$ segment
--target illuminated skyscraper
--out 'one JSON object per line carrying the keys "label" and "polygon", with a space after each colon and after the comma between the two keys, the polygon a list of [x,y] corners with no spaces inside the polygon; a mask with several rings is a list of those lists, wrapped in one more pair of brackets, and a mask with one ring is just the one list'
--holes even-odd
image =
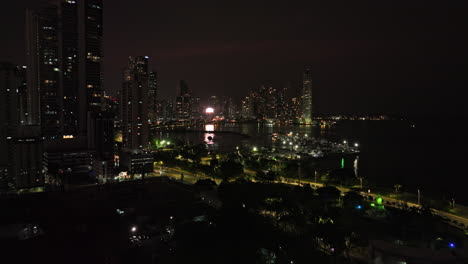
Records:
{"label": "illuminated skyscraper", "polygon": [[304,74],[303,76],[303,80],[302,101],[302,118],[301,123],[310,124],[312,123],[312,79],[311,74],[309,69],[307,69]]}
{"label": "illuminated skyscraper", "polygon": [[133,176],[139,175],[143,178],[146,173],[153,171],[153,160],[152,153],[148,151],[149,139],[148,109],[149,101],[148,95],[150,83],[149,81],[150,75],[148,68],[149,57],[145,56],[140,56],[135,58],[130,57],[128,64],[124,71],[123,78],[124,78],[122,88],[120,92],[120,114],[123,140],[122,143],[122,151],[120,154],[120,165],[128,170]]}
{"label": "illuminated skyscraper", "polygon": [[49,5],[39,10],[28,10],[26,18],[26,29],[28,73],[28,78],[30,106],[28,124],[40,124],[43,135],[48,139],[58,139],[61,135],[61,116],[62,111],[61,106],[62,102],[59,89],[60,71],[58,39],[58,19],[57,6],[53,5]]}
{"label": "illuminated skyscraper", "polygon": [[178,90],[179,94],[176,98],[175,107],[176,113],[176,117],[180,120],[186,120],[190,119],[191,115],[192,115],[191,110],[192,96],[187,84],[186,80],[181,80],[178,86]]}
{"label": "illuminated skyscraper", "polygon": [[[46,140],[44,149],[46,158],[44,162],[48,174],[58,173],[62,171],[66,171],[73,175],[80,170],[74,168],[89,168],[92,154],[96,151],[101,154],[104,150],[96,142],[96,135],[103,135],[106,131],[94,131],[103,127],[95,124],[101,119],[103,88],[103,49],[102,45],[103,33],[103,0],[51,0],[40,8],[27,11],[26,20],[26,42],[28,85],[27,91],[29,106],[27,110],[27,125],[40,125],[40,131]],[[74,162],[69,166],[54,157],[67,155],[71,157],[79,152],[83,159],[69,159]],[[97,122],[94,118],[100,118]]]}
{"label": "illuminated skyscraper", "polygon": [[123,139],[123,147],[124,151],[135,153],[143,152],[147,150],[149,138],[148,115],[148,57],[144,57],[140,56],[135,58],[130,57],[129,60],[128,65],[124,71],[123,84],[120,94],[120,103],[121,109],[120,114]]}
{"label": "illuminated skyscraper", "polygon": [[148,79],[148,102],[149,118],[151,122],[155,122],[157,120],[158,116],[158,112],[157,91],[157,83],[158,85],[157,78],[157,73],[155,72],[149,72]]}
{"label": "illuminated skyscraper", "polygon": [[103,34],[102,0],[56,0],[36,10],[28,10],[26,18],[26,48],[28,67],[28,94],[30,105],[28,112],[28,124],[41,124],[42,132],[47,139],[86,137],[88,133],[88,119],[91,113],[101,112],[103,92],[103,72],[102,68],[103,60],[102,42]]}
{"label": "illuminated skyscraper", "polygon": [[[104,55],[103,50],[103,0],[77,0],[78,6],[78,28],[79,36],[78,47],[79,57],[80,89],[86,91],[86,101],[80,99],[80,106],[86,102],[86,108],[88,112],[100,112],[102,105],[102,99],[104,91],[103,82],[103,59]],[[73,3],[76,1],[70,0],[64,0]]]}

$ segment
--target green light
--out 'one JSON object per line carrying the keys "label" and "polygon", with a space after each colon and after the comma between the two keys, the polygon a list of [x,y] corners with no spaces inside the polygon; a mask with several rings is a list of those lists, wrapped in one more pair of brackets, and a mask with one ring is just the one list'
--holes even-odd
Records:
{"label": "green light", "polygon": [[383,202],[381,197],[379,194],[378,197],[376,200],[376,201],[378,205],[382,205],[382,201]]}
{"label": "green light", "polygon": [[344,168],[345,164],[345,161],[343,157],[341,160],[341,168]]}
{"label": "green light", "polygon": [[375,207],[375,204],[373,203],[369,204],[372,206],[370,207]]}

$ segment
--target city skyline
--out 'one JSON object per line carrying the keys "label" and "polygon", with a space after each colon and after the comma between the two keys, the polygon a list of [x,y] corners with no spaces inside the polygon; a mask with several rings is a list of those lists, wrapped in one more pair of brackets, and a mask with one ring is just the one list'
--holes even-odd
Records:
{"label": "city skyline", "polygon": [[456,4],[411,1],[334,3],[329,1],[286,2],[240,1],[186,2],[139,0],[13,0],[5,2],[0,11],[0,30],[9,37],[0,43],[0,202],[2,210],[0,233],[1,260],[13,259],[15,263],[329,263],[468,263],[468,200],[462,167],[468,130],[463,118],[468,117],[462,93],[468,84],[467,49],[461,38],[468,23],[459,23],[465,15]]}
{"label": "city skyline", "polygon": [[[198,8],[190,4],[176,6],[170,3],[153,3],[137,1],[127,5],[117,1],[105,3],[104,24],[108,24],[104,41],[107,58],[104,63],[104,86],[108,94],[115,95],[119,88],[121,67],[129,56],[134,54],[149,55],[158,74],[161,98],[174,97],[178,80],[186,80],[199,97],[206,98],[212,95],[225,95],[239,99],[247,92],[264,84],[278,88],[292,81],[300,86],[302,71],[307,68],[311,69],[314,80],[314,91],[321,100],[316,102],[316,111],[331,113],[354,112],[359,113],[376,112],[411,115],[431,115],[438,114],[467,115],[461,99],[455,92],[466,84],[467,53],[463,47],[465,43],[457,33],[465,24],[459,20],[461,9],[452,8],[454,4],[425,2],[420,5],[416,3],[381,3],[332,6],[314,3],[298,3],[282,7],[273,3],[265,6],[254,3],[247,9],[243,2],[232,6],[225,4],[212,6],[201,4]],[[36,1],[25,1],[10,2],[11,11],[1,16],[17,23],[3,23],[6,27],[1,29],[11,34],[10,42],[1,44],[13,51],[3,55],[0,59],[24,65],[23,34],[17,32],[24,24],[24,8],[37,5]],[[323,16],[320,11],[335,11],[335,16]],[[285,17],[289,23],[283,23],[275,17]],[[134,17],[131,24],[121,17]],[[252,26],[257,16],[262,23]],[[211,23],[209,18],[220,21],[219,25]],[[182,21],[191,22],[185,27],[181,27]],[[129,42],[125,39],[146,40]],[[222,25],[227,26],[226,30],[219,30]],[[130,25],[134,26],[138,30],[130,30]],[[233,12],[241,12],[235,17]]]}

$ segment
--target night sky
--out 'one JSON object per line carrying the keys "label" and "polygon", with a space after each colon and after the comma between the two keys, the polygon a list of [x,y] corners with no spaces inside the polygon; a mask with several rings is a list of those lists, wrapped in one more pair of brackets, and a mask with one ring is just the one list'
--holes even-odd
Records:
{"label": "night sky", "polygon": [[[129,55],[147,55],[151,57],[152,67],[160,73],[160,96],[167,98],[175,96],[177,80],[185,79],[195,94],[203,98],[212,95],[225,95],[239,98],[263,83],[281,87],[290,81],[300,87],[302,71],[307,67],[311,68],[314,80],[314,109],[319,112],[379,112],[408,115],[468,114],[463,95],[467,89],[468,55],[466,6],[460,1],[391,0],[351,1],[207,1],[107,0],[104,7],[105,61],[105,86],[108,93],[114,94],[120,86],[122,69]],[[24,65],[24,8],[37,5],[38,0],[4,0],[0,9],[0,31],[2,35],[0,59]]]}

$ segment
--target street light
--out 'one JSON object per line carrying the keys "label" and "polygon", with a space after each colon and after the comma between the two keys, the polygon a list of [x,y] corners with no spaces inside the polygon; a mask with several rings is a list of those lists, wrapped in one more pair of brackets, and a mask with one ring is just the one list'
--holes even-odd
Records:
{"label": "street light", "polygon": [[343,142],[343,144],[347,144],[348,143],[345,139]]}
{"label": "street light", "polygon": [[420,191],[421,190],[417,189],[418,195],[418,205],[420,205]]}
{"label": "street light", "polygon": [[354,144],[355,147],[359,147],[359,144],[357,143]]}
{"label": "street light", "polygon": [[358,177],[360,181],[360,188],[362,191],[363,185],[363,177]]}
{"label": "street light", "polygon": [[137,227],[136,226],[132,226],[131,228],[131,232],[133,232],[133,233],[137,231]]}

